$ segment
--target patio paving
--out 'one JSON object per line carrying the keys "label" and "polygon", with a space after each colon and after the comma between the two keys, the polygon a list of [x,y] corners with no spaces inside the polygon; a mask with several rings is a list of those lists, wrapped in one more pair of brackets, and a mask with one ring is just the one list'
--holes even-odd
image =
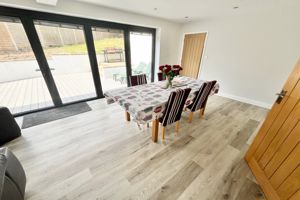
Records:
{"label": "patio paving", "polygon": [[[40,78],[34,78],[0,83],[0,106],[5,106],[9,108],[11,112],[15,114],[27,111],[54,106],[51,97],[44,80],[41,76]],[[94,97],[96,96],[93,80],[90,73],[75,73],[77,74],[57,75],[53,75],[59,92],[62,99],[63,103],[71,102]],[[103,87],[106,90],[112,89],[120,87],[126,87],[126,85],[112,79],[101,77],[101,82]]]}

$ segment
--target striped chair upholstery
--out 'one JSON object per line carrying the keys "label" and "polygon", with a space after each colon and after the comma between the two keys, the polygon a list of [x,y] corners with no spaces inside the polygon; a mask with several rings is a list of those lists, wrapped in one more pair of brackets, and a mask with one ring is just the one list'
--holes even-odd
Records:
{"label": "striped chair upholstery", "polygon": [[161,122],[164,127],[175,122],[179,121],[181,118],[182,111],[187,99],[189,94],[191,90],[190,88],[185,88],[187,89],[179,89],[171,93],[168,100],[163,116],[158,120]]}
{"label": "striped chair upholstery", "polygon": [[158,72],[160,73],[157,73],[158,77],[158,81],[162,81],[167,79],[164,77],[162,72]]}
{"label": "striped chair upholstery", "polygon": [[139,85],[147,84],[147,78],[145,74],[140,74],[138,75],[134,75],[130,76],[130,86],[134,86]]}
{"label": "striped chair upholstery", "polygon": [[179,130],[179,123],[183,109],[189,94],[191,90],[190,88],[185,88],[187,89],[179,89],[171,93],[167,102],[165,110],[162,117],[159,120],[163,127],[162,128],[162,138],[164,141],[165,132],[165,128],[166,126],[175,122],[176,122],[176,132],[180,131]]}
{"label": "striped chair upholstery", "polygon": [[174,70],[174,72],[176,76],[180,75],[180,71],[178,70]]}
{"label": "striped chair upholstery", "polygon": [[[202,85],[197,92],[192,104],[186,107],[192,112],[191,114],[196,111],[202,109],[203,109],[202,115],[204,114],[204,110],[209,96],[212,90],[217,82],[217,81],[213,80],[215,81],[209,81],[202,84]],[[190,123],[192,120],[192,115],[190,115]]]}

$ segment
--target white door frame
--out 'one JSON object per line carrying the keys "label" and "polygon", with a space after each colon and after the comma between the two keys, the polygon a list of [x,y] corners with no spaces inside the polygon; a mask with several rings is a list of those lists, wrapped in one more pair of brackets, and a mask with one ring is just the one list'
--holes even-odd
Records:
{"label": "white door frame", "polygon": [[208,31],[198,31],[196,32],[184,32],[182,36],[181,41],[180,62],[178,63],[181,63],[182,59],[182,58],[184,43],[185,36],[191,34],[206,33],[206,37],[204,43],[203,51],[201,56],[201,60],[198,73],[198,77],[197,77],[199,80],[202,69],[202,65],[204,56],[206,50],[208,35]]}

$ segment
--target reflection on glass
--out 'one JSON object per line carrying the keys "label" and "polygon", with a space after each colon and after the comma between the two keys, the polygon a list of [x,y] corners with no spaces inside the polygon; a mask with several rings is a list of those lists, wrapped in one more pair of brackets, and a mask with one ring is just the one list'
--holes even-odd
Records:
{"label": "reflection on glass", "polygon": [[8,107],[13,114],[54,106],[52,100],[45,82],[40,71],[39,67],[23,27],[19,19],[4,17],[0,17],[0,91],[0,106]]}
{"label": "reflection on glass", "polygon": [[152,34],[135,32],[130,32],[130,45],[131,55],[132,73],[133,75],[142,74],[146,74],[147,78],[147,81],[150,82],[151,78],[151,74],[152,54]]}
{"label": "reflection on glass", "polygon": [[104,92],[108,90],[127,86],[127,79],[125,58],[124,43],[124,35],[122,30],[107,29],[103,28],[95,27],[93,29],[93,34],[95,49],[96,50],[99,72],[101,80],[102,88]]}
{"label": "reflection on glass", "polygon": [[89,59],[87,53],[87,49],[82,25],[80,26],[42,21],[35,21],[35,25],[46,56],[51,71],[53,76],[61,98],[64,103],[87,99],[89,98],[96,97],[95,87],[94,84]]}

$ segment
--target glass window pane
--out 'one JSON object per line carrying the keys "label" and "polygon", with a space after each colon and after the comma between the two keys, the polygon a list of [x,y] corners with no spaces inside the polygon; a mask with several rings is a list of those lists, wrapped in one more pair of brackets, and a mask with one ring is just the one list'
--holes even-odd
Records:
{"label": "glass window pane", "polygon": [[93,35],[94,41],[97,57],[99,72],[101,79],[102,88],[104,92],[108,90],[127,86],[127,79],[125,58],[124,41],[124,34],[122,30],[117,30],[94,27],[93,30]]}
{"label": "glass window pane", "polygon": [[53,76],[61,98],[64,103],[72,102],[89,98],[96,97],[96,93],[91,70],[83,28],[82,26],[41,21],[35,21],[35,25],[46,56],[51,71]]}
{"label": "glass window pane", "polygon": [[41,73],[37,62],[23,27],[19,19],[7,17],[0,17],[0,91],[0,106],[8,107],[13,114],[54,106],[49,92]]}
{"label": "glass window pane", "polygon": [[151,80],[151,75],[152,55],[152,34],[135,32],[130,32],[130,43],[131,57],[132,73],[133,75],[142,74],[146,74],[147,78],[147,81],[150,82]]}

